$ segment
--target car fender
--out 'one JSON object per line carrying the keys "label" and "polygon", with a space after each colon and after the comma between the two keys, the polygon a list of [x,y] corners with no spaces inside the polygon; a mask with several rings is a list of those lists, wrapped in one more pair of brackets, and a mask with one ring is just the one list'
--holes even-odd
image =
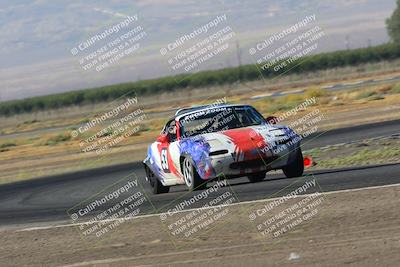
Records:
{"label": "car fender", "polygon": [[201,179],[206,180],[215,177],[215,171],[211,164],[211,160],[209,156],[210,146],[207,141],[201,138],[187,138],[181,141],[179,145],[180,150],[180,154],[179,163],[181,173],[183,172],[181,162],[183,157],[190,157],[195,168]]}

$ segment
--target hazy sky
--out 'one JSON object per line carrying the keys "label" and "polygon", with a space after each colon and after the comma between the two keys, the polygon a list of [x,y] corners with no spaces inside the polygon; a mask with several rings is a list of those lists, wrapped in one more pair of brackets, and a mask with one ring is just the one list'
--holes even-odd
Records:
{"label": "hazy sky", "polygon": [[[233,0],[204,0],[200,2],[192,0],[141,0],[133,1],[111,0],[90,1],[42,0],[31,1],[13,0],[1,0],[0,8],[0,99],[4,100],[58,92],[114,83],[162,76],[171,74],[171,70],[166,61],[160,54],[159,50],[183,34],[188,33],[219,15],[226,14],[227,18],[226,25],[230,26],[235,33],[235,38],[230,41],[234,44],[239,43],[243,63],[254,63],[247,51],[255,43],[311,14],[316,14],[316,24],[323,28],[327,35],[320,43],[317,52],[344,49],[348,45],[352,48],[380,44],[388,41],[384,23],[395,7],[395,0],[282,0],[278,1],[262,0],[245,1]],[[139,16],[136,24],[141,26],[147,34],[140,44],[140,50],[136,53],[124,58],[111,67],[100,72],[83,70],[79,63],[79,57],[71,55],[71,49],[93,36],[102,32],[123,20],[125,16]],[[204,68],[218,68],[237,65],[237,48],[228,51],[217,60],[204,66]],[[346,35],[349,41],[346,45]]]}

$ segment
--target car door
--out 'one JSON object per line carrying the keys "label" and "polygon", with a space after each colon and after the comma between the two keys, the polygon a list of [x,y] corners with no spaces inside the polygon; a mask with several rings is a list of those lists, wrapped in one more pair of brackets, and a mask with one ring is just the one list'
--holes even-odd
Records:
{"label": "car door", "polygon": [[171,120],[165,126],[162,134],[167,136],[167,142],[162,142],[158,144],[158,150],[160,154],[160,164],[164,177],[171,182],[175,179],[177,184],[183,182],[182,176],[179,170],[179,146],[178,148],[179,141],[177,137],[177,129],[175,120]]}

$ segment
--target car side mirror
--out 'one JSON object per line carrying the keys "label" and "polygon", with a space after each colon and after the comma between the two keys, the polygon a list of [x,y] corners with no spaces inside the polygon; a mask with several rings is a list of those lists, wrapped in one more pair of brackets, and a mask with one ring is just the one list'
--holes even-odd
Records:
{"label": "car side mirror", "polygon": [[266,122],[269,124],[273,124],[273,125],[277,124],[278,120],[277,117],[273,116],[269,116],[265,118]]}
{"label": "car side mirror", "polygon": [[162,134],[158,136],[157,141],[158,142],[163,143],[167,143],[169,142],[169,138],[168,135]]}

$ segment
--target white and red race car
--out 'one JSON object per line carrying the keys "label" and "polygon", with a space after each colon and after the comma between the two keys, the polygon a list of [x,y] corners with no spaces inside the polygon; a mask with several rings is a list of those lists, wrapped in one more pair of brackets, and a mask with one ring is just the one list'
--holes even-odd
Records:
{"label": "white and red race car", "polygon": [[143,161],[145,169],[146,176],[155,194],[168,192],[170,186],[182,184],[186,184],[190,191],[204,188],[207,182],[217,177],[222,178],[230,178],[247,176],[251,182],[257,182],[264,179],[268,170],[282,169],[286,177],[295,177],[302,176],[304,169],[302,152],[300,146],[301,137],[288,127],[274,124],[273,117],[266,119],[253,107],[249,105],[235,105],[226,104],[222,105],[202,106],[178,110],[173,118],[168,121],[157,140],[149,146],[147,158]]}

